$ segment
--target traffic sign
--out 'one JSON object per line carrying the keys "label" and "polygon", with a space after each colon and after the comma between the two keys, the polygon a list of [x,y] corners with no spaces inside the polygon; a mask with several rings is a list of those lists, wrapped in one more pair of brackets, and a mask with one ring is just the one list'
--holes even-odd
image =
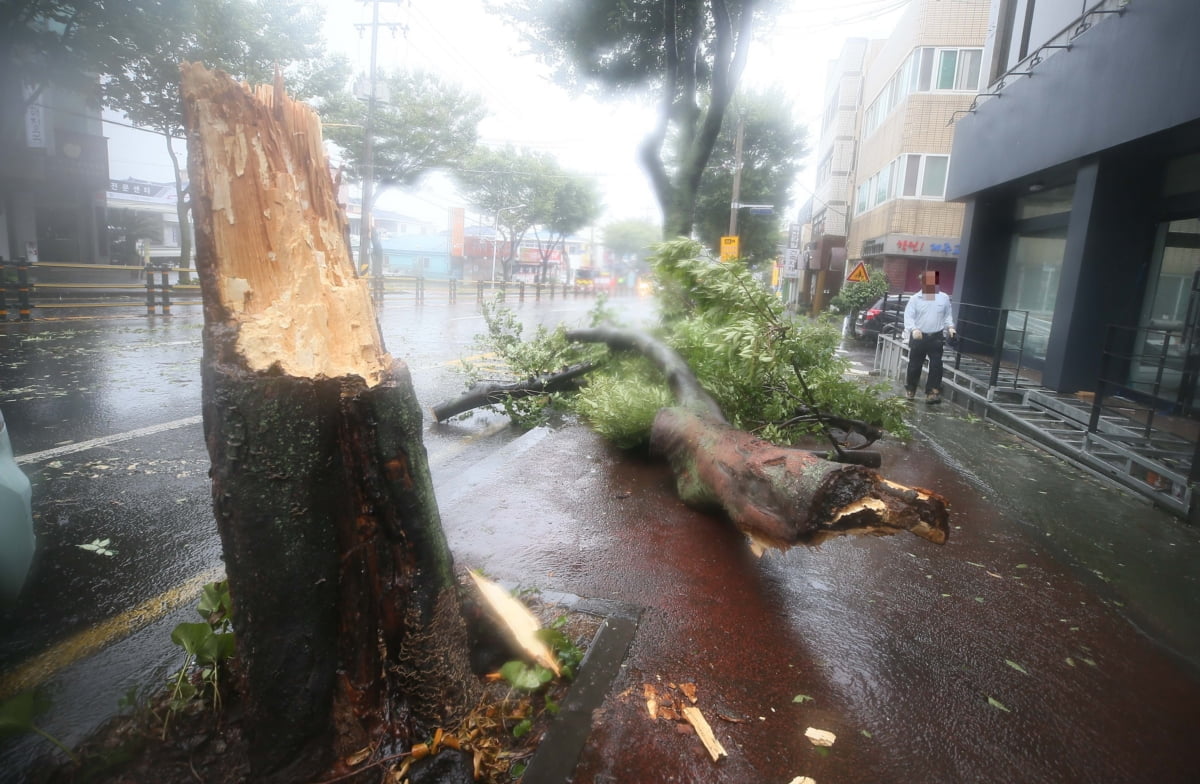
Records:
{"label": "traffic sign", "polygon": [[865,266],[864,262],[860,261],[854,269],[850,273],[845,280],[848,282],[854,282],[865,283],[869,281],[869,274]]}
{"label": "traffic sign", "polygon": [[739,257],[739,237],[735,235],[733,236],[724,236],[721,238],[720,253],[720,258],[721,262],[733,260]]}

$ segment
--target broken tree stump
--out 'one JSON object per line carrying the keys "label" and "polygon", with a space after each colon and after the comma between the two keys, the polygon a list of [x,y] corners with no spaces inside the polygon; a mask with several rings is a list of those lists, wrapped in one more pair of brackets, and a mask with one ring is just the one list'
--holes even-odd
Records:
{"label": "broken tree stump", "polygon": [[933,492],[891,483],[868,468],[825,461],[805,450],[777,446],[733,427],[681,357],[662,342],[642,332],[606,327],[567,331],[568,340],[603,343],[616,350],[635,350],[646,356],[663,371],[678,405],[659,410],[651,429],[651,452],[667,459],[675,474],[680,499],[695,507],[719,507],[751,539],[758,553],[765,547],[784,548],[799,544],[815,545],[833,536],[856,534],[884,535],[906,530],[935,543],[944,543],[949,534],[947,501]]}
{"label": "broken tree stump", "polygon": [[247,723],[255,781],[300,781],[337,769],[334,762],[369,746],[380,756],[401,751],[473,706],[479,687],[471,671],[451,556],[442,531],[421,435],[422,417],[406,367],[386,353],[364,280],[355,275],[315,113],[287,96],[279,83],[254,90],[195,63],[181,66],[199,275],[204,300],[203,419],[211,466],[213,500],[233,602],[238,654],[247,673]]}

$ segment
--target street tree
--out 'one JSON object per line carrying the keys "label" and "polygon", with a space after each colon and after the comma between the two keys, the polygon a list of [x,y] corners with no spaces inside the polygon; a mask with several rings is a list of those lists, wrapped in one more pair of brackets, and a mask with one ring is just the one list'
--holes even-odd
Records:
{"label": "street tree", "polygon": [[619,263],[640,272],[647,267],[647,261],[653,246],[661,240],[661,228],[648,221],[639,219],[623,219],[604,225],[602,232],[604,246],[616,256]]}
{"label": "street tree", "polygon": [[[492,219],[496,232],[495,240],[503,250],[503,257],[497,256],[502,280],[510,280],[514,259],[525,236],[548,212],[553,191],[557,166],[549,154],[510,147],[495,149],[479,147],[455,176],[466,202]],[[492,248],[495,255],[497,246]]]}
{"label": "street tree", "polygon": [[733,181],[739,165],[736,140],[739,117],[743,128],[738,202],[773,205],[772,215],[757,215],[743,208],[737,215],[737,234],[740,238],[739,255],[753,266],[776,257],[780,237],[779,218],[792,198],[791,190],[808,150],[807,128],[794,120],[793,106],[781,89],[739,95],[725,121],[709,164],[704,173],[696,203],[696,237],[716,254],[720,249],[720,238],[729,231]]}
{"label": "street tree", "polygon": [[[459,86],[428,73],[396,71],[380,75],[372,126],[372,169],[375,188],[368,211],[386,189],[411,187],[434,170],[460,168],[474,150],[478,137],[478,124],[487,113],[482,98]],[[327,137],[340,147],[346,173],[360,184],[365,174],[364,130],[367,124],[367,104],[346,91],[329,98],[319,106]]]}
{"label": "street tree", "polygon": [[[0,7],[0,84],[3,88],[4,106],[25,108],[39,100],[44,90],[51,85],[71,90],[98,101],[95,76],[121,66],[123,48],[114,31],[112,20],[126,16],[130,25],[145,22],[144,6],[154,4],[153,0],[110,0],[100,3],[95,0],[6,0]],[[23,123],[24,112],[4,112],[0,121]]]}
{"label": "street tree", "polygon": [[[533,227],[534,235],[537,240],[541,263],[539,281],[545,284],[548,280],[549,262],[556,248],[564,247],[566,237],[591,224],[599,215],[601,208],[601,200],[594,181],[589,178],[564,172],[552,176],[549,182],[551,189],[539,206],[538,223]],[[541,239],[544,232],[546,239]]]}
{"label": "street tree", "polygon": [[[182,165],[172,141],[183,136],[179,67],[185,61],[197,60],[247,82],[269,82],[278,68],[287,74],[293,64],[324,59],[320,37],[321,11],[303,0],[145,0],[144,16],[108,21],[129,47],[129,57],[120,68],[108,69],[101,81],[104,104],[125,114],[133,123],[161,134],[173,165],[181,236],[181,267],[189,266],[191,253],[189,210]],[[327,67],[345,71],[344,61],[329,61]],[[299,97],[306,97],[302,84],[293,85]]]}
{"label": "street tree", "polygon": [[515,0],[503,6],[501,13],[518,28],[533,51],[550,66],[559,82],[570,88],[656,99],[659,107],[658,120],[641,145],[640,157],[663,213],[663,237],[689,236],[693,226],[695,202],[702,178],[747,60],[755,21],[775,4],[772,0]]}

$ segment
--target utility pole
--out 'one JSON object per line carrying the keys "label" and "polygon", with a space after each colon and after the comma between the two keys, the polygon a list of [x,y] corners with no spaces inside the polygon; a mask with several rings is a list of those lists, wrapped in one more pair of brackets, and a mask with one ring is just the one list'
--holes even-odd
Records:
{"label": "utility pole", "polygon": [[744,114],[739,112],[735,143],[735,166],[733,178],[732,195],[728,236],[736,236],[740,195],[740,184],[742,169],[742,163],[745,121]]}
{"label": "utility pole", "polygon": [[[373,253],[372,242],[373,237],[371,213],[371,204],[374,194],[374,155],[373,140],[374,120],[377,98],[376,82],[379,21],[379,7],[381,0],[363,0],[372,4],[372,20],[370,24],[370,46],[368,78],[368,106],[364,130],[363,175],[359,240],[359,266],[370,260],[372,295],[377,306],[382,304],[383,287],[382,274],[382,256]],[[393,31],[402,25],[387,24]],[[367,26],[359,24],[355,26],[360,29]]]}
{"label": "utility pole", "polygon": [[379,11],[379,0],[372,0],[372,12],[370,54],[368,78],[369,84],[368,106],[364,132],[364,177],[361,192],[359,259],[360,266],[370,259],[370,271],[372,279],[372,293],[377,306],[381,304],[382,275],[381,258],[377,261],[371,249],[372,232],[371,227],[371,203],[373,195],[374,161],[373,138],[373,129],[376,100],[376,65]]}

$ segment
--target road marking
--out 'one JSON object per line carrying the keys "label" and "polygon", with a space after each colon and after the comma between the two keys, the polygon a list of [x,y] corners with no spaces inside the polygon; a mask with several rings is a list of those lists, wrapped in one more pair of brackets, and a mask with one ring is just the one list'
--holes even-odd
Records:
{"label": "road marking", "polygon": [[202,416],[198,415],[178,420],[81,442],[61,446],[39,452],[22,455],[15,458],[18,465],[38,462],[130,440],[202,423]]}
{"label": "road marking", "polygon": [[204,584],[224,579],[224,567],[214,567],[112,618],[87,628],[42,653],[27,660],[10,672],[0,675],[0,701],[17,694],[35,688],[66,667],[109,646],[113,641],[130,635],[190,602],[197,601]]}

